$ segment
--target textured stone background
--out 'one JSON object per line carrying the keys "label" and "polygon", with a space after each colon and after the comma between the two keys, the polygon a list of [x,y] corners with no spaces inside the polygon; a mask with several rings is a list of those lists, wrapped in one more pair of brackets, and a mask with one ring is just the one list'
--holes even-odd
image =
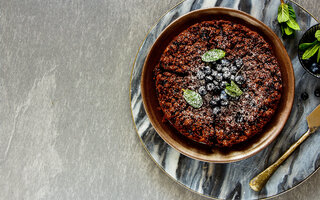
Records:
{"label": "textured stone background", "polygon": [[[110,0],[72,1],[58,0],[54,1],[44,0],[0,0],[0,200],[19,199],[33,200],[44,199],[144,199],[148,200],[193,199],[206,199],[181,187],[162,172],[147,155],[137,136],[131,119],[128,94],[130,73],[136,53],[148,30],[162,14],[181,0],[172,0],[155,1],[147,0]],[[274,199],[280,200],[289,199],[319,199],[320,174],[317,173],[303,184],[291,191]],[[300,4],[320,20],[320,0],[298,0]]]}

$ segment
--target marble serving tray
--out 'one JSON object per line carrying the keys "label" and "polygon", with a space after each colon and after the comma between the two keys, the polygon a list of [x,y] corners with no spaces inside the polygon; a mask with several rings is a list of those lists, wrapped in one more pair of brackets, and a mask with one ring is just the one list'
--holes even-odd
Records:
{"label": "marble serving tray", "polygon": [[[293,108],[290,116],[283,130],[276,140],[268,147],[253,157],[237,162],[226,164],[221,164],[207,163],[192,159],[181,154],[163,141],[153,128],[145,112],[142,101],[140,87],[140,81],[143,64],[147,54],[153,43],[164,28],[177,18],[193,10],[215,7],[227,7],[241,10],[250,14],[265,23],[281,38],[281,33],[276,19],[278,7],[281,1],[277,0],[185,0],[177,5],[160,18],[156,25],[149,31],[147,36],[140,48],[135,60],[131,75],[130,86],[130,100],[133,120],[138,134],[144,147],[151,157],[163,171],[173,179],[187,188],[195,192],[208,197],[220,199],[254,199],[271,197],[287,191],[293,188],[302,182],[315,172],[320,167],[320,148],[319,144],[320,140],[319,130],[300,146],[288,160],[282,164],[266,185],[262,191],[256,192],[250,189],[249,182],[252,178],[276,160],[295,141],[307,130],[306,116],[320,103],[320,98],[314,96],[314,90],[320,87],[320,80],[312,76],[305,71],[299,62],[297,55],[297,47],[299,40],[307,29],[313,25],[319,23],[313,16],[304,9],[292,1],[288,1],[293,7],[296,12],[298,22],[302,30],[297,32],[295,38],[282,40],[292,61],[295,74],[295,87],[296,91]],[[301,100],[301,93],[306,92],[310,95],[307,100]]]}

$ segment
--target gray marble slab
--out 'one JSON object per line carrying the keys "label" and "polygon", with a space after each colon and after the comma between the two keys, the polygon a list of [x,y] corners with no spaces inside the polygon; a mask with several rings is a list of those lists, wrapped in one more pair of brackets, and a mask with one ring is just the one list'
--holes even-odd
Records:
{"label": "gray marble slab", "polygon": [[[206,199],[182,187],[163,173],[149,157],[140,142],[131,119],[129,101],[129,85],[130,73],[136,53],[148,30],[161,15],[181,0],[172,0],[155,1],[147,0],[112,0],[70,1],[58,0],[54,1],[44,0],[0,0],[0,153],[0,200],[83,199],[139,199],[143,200]],[[320,193],[318,186],[320,182],[320,175],[317,173],[300,186],[276,199],[319,199]],[[298,0],[302,5],[320,19],[319,0]]]}
{"label": "gray marble slab", "polygon": [[140,81],[143,64],[149,49],[165,27],[180,16],[194,10],[213,7],[227,7],[241,10],[250,14],[263,22],[267,25],[281,38],[281,33],[276,16],[280,2],[278,0],[270,1],[251,0],[243,1],[226,1],[186,0],[178,5],[163,16],[156,25],[148,34],[141,47],[135,61],[132,74],[131,91],[131,101],[132,113],[139,136],[146,149],[150,154],[153,159],[170,177],[193,191],[209,197],[221,199],[255,199],[272,197],[285,192],[301,183],[308,177],[318,169],[319,157],[319,148],[318,144],[320,140],[319,134],[314,134],[313,139],[305,142],[274,174],[261,192],[254,192],[248,185],[249,181],[256,175],[271,164],[298,138],[307,130],[305,118],[320,102],[320,99],[312,94],[308,100],[302,100],[300,95],[304,92],[311,93],[320,86],[320,80],[312,77],[303,70],[297,56],[297,45],[304,31],[319,22],[301,7],[294,3],[290,2],[296,12],[302,31],[298,32],[295,38],[288,39],[284,39],[283,42],[292,61],[295,73],[296,85],[296,90],[295,99],[291,115],[279,137],[267,148],[258,154],[250,158],[238,162],[227,164],[218,164],[202,162],[192,159],[181,154],[163,141],[156,132],[152,126],[142,104],[140,85]]}

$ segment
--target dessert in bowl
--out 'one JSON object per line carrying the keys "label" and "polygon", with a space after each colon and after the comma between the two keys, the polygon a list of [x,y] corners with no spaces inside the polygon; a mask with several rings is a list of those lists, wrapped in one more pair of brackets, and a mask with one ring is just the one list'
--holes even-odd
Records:
{"label": "dessert in bowl", "polygon": [[204,161],[215,162],[230,162],[240,160],[253,155],[271,143],[281,131],[290,113],[294,95],[294,76],[291,62],[280,40],[266,25],[247,14],[237,10],[222,8],[212,8],[192,12],[179,18],[169,25],[159,36],[152,47],[145,61],[142,76],[141,87],[144,106],[151,122],[159,135],[170,145],[187,156]]}

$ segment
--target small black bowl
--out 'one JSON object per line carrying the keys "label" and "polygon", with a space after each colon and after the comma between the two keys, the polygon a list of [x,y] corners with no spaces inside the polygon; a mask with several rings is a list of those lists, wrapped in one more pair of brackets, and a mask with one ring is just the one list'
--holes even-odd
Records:
{"label": "small black bowl", "polygon": [[[318,30],[320,30],[320,24],[316,24],[308,29],[303,35],[299,42],[299,46],[303,43],[311,43],[315,41],[316,40],[315,36],[315,32]],[[308,72],[314,76],[318,78],[320,78],[320,74],[316,74],[310,71],[311,64],[314,62],[316,62],[316,58],[318,53],[317,53],[312,57],[308,60],[302,60],[302,56],[304,52],[299,49],[298,52],[298,54],[299,60],[304,69]],[[318,63],[318,66],[320,66],[320,63]]]}

